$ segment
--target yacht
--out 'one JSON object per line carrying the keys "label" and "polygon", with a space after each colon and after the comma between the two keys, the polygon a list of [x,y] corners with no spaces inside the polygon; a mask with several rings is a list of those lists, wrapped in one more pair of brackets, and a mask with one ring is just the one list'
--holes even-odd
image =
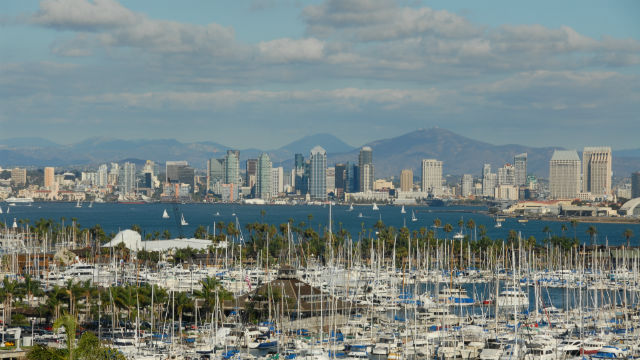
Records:
{"label": "yacht", "polygon": [[373,203],[372,210],[375,211],[379,210],[378,205],[377,207],[376,203]]}
{"label": "yacht", "polygon": [[503,290],[499,295],[497,299],[497,305],[502,307],[503,306],[529,307],[529,298],[527,293],[521,289],[517,287],[510,287]]}
{"label": "yacht", "polygon": [[449,305],[464,306],[474,305],[474,300],[468,296],[466,290],[462,288],[455,288],[443,287],[439,292],[438,297],[438,301]]}
{"label": "yacht", "polygon": [[24,198],[10,197],[6,199],[5,198],[5,202],[12,204],[13,204],[13,206],[20,204],[29,204],[33,203],[34,200],[31,198]]}

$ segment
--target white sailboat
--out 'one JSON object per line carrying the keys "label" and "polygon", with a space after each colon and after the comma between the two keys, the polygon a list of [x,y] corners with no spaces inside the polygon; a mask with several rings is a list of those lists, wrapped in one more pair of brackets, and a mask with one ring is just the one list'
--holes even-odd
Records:
{"label": "white sailboat", "polygon": [[81,200],[78,200],[76,205],[75,207],[77,208],[81,208],[82,206]]}
{"label": "white sailboat", "polygon": [[404,209],[404,204],[401,209],[401,214],[405,214],[406,212],[405,207]]}
{"label": "white sailboat", "polygon": [[88,206],[88,208],[92,208],[93,204],[93,202],[92,200]]}
{"label": "white sailboat", "polygon": [[10,212],[10,207],[7,207],[6,215],[7,214],[11,213]]}
{"label": "white sailboat", "polygon": [[412,222],[416,222],[418,219],[415,215],[414,211],[412,209],[412,215],[411,220]]}
{"label": "white sailboat", "polygon": [[15,217],[13,223],[12,228],[15,229],[18,227],[16,220],[16,219]]}
{"label": "white sailboat", "polygon": [[353,211],[354,210],[353,205],[354,204],[350,204],[350,206],[348,210],[349,211]]}
{"label": "white sailboat", "polygon": [[363,218],[363,214],[361,213],[359,213],[358,216],[358,218]]}
{"label": "white sailboat", "polygon": [[3,212],[2,208],[0,206],[0,214],[4,213]]}
{"label": "white sailboat", "polygon": [[168,214],[166,209],[164,209],[162,216],[163,219],[168,219],[170,217],[169,214]]}
{"label": "white sailboat", "polygon": [[378,205],[377,207],[376,203],[373,203],[372,210],[375,211],[379,210]]}
{"label": "white sailboat", "polygon": [[184,215],[182,213],[181,215],[181,226],[185,226],[189,225],[187,221],[184,219]]}

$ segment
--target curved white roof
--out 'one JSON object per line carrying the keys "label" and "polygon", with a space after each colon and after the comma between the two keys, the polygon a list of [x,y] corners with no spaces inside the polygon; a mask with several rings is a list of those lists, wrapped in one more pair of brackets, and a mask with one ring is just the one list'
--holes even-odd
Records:
{"label": "curved white roof", "polygon": [[635,198],[628,201],[624,204],[622,206],[620,209],[620,211],[625,211],[628,213],[633,212],[634,209],[640,205],[640,197],[636,198]]}
{"label": "curved white roof", "polygon": [[137,250],[142,248],[141,246],[142,240],[141,235],[137,232],[130,229],[120,231],[109,243],[103,245],[103,247],[116,247],[119,243],[124,243],[127,248],[131,250]]}
{"label": "curved white roof", "polygon": [[207,249],[211,245],[219,247],[227,246],[225,242],[214,244],[210,240],[189,238],[187,239],[156,240],[150,241],[142,241],[141,235],[135,231],[128,229],[119,232],[111,241],[102,246],[106,248],[119,246],[118,245],[123,242],[129,250],[136,251],[142,250],[151,251],[165,251],[173,249],[187,248],[188,247],[199,250]]}

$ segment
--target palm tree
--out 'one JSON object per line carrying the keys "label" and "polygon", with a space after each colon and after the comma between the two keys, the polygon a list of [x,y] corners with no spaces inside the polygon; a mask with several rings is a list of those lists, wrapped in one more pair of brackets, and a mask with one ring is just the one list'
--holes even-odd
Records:
{"label": "palm tree", "polygon": [[473,230],[475,227],[475,223],[473,219],[469,219],[467,222],[466,226],[469,231]]}
{"label": "palm tree", "polygon": [[547,226],[545,226],[543,230],[543,232],[548,236],[546,237],[550,239],[550,235],[551,231],[549,227]]}
{"label": "palm tree", "polygon": [[163,233],[163,238],[167,240],[171,238],[171,232],[170,234],[169,230],[164,230]]}
{"label": "palm tree", "polygon": [[631,247],[630,246],[630,237],[631,239],[634,235],[632,230],[628,228],[624,231],[623,235],[626,239],[627,243],[627,248]]}
{"label": "palm tree", "polygon": [[578,220],[574,219],[573,218],[570,222],[571,225],[574,230],[574,240],[577,240],[577,233],[576,231],[578,223]]}
{"label": "palm tree", "polygon": [[586,231],[586,232],[590,237],[592,244],[593,245],[595,246],[595,236],[598,232],[594,225],[590,226],[589,227]]}
{"label": "palm tree", "polygon": [[561,226],[561,230],[563,238],[565,235],[565,233],[568,229],[566,225],[566,224],[563,223]]}
{"label": "palm tree", "polygon": [[448,234],[453,230],[453,226],[451,224],[447,223],[446,225],[445,223],[443,230]]}
{"label": "palm tree", "polygon": [[73,351],[75,347],[76,323],[76,318],[69,314],[65,314],[57,319],[56,320],[53,325],[53,331],[55,332],[61,327],[65,327],[66,340],[68,352],[69,360],[74,360]]}

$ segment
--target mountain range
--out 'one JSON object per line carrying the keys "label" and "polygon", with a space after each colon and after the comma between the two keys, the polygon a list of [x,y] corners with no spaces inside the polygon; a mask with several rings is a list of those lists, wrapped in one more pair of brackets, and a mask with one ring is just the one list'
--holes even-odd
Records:
{"label": "mountain range", "polygon": [[[376,177],[398,176],[402,169],[411,168],[419,178],[422,159],[431,158],[442,160],[445,174],[460,175],[466,173],[480,175],[483,163],[491,163],[493,173],[506,162],[513,162],[514,155],[528,153],[528,172],[543,177],[548,176],[548,163],[554,150],[561,147],[532,147],[514,144],[496,145],[472,139],[441,128],[419,129],[397,137],[377,140],[363,145],[373,147]],[[186,160],[196,168],[206,168],[206,159],[223,157],[230,147],[210,141],[186,143],[173,139],[148,139],[126,140],[97,137],[68,145],[60,145],[46,139],[34,138],[15,138],[0,140],[0,166],[31,166],[84,167],[112,161],[119,162],[126,160],[140,163],[147,159],[162,163],[168,160]],[[329,165],[340,162],[357,162],[359,149],[350,145],[330,134],[317,134],[302,138],[279,148],[270,150],[250,149],[241,150],[241,160],[255,158],[263,151],[269,154],[274,164],[291,167],[295,153],[301,153],[308,157],[309,149],[318,144],[327,150]],[[640,170],[640,149],[613,151],[613,170],[615,175],[626,176],[632,172]]]}

